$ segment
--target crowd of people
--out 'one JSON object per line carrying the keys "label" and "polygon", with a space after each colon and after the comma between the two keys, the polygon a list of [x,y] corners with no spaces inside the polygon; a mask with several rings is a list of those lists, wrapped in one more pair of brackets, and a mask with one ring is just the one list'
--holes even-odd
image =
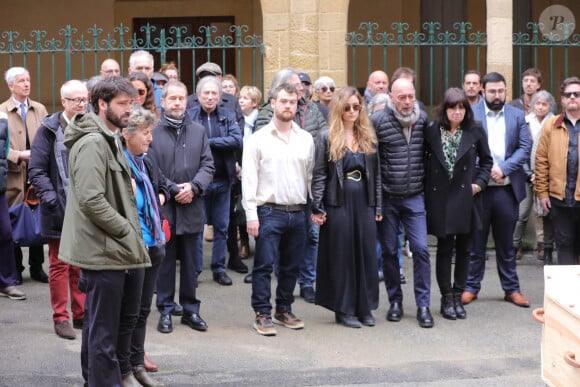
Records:
{"label": "crowd of people", "polygon": [[[13,66],[4,73],[11,97],[0,105],[0,296],[22,301],[27,297],[19,288],[24,270],[22,248],[12,240],[9,208],[23,201],[31,186],[39,200],[41,230],[48,246],[48,275],[43,271],[44,245],[28,246],[31,279],[49,284],[55,334],[65,339],[76,339],[76,330],[82,329],[81,368],[86,385],[160,386],[149,373],[159,368],[145,353],[146,326],[154,298],[159,317],[157,331],[167,334],[173,332],[173,317],[194,330],[205,332],[209,324],[201,317],[198,278],[203,269],[203,239],[211,241],[211,277],[221,287],[234,283],[227,270],[245,274],[244,282],[251,284],[251,306],[256,314],[252,325],[259,335],[276,336],[278,325],[298,331],[306,325],[293,311],[296,283],[301,297],[334,313],[335,322],[351,329],[376,325],[373,313],[379,305],[379,282],[384,280],[389,304],[386,320],[397,323],[404,317],[402,255],[405,237],[412,264],[417,323],[424,329],[435,326],[430,309],[432,268],[427,235],[436,236],[435,276],[441,294],[440,315],[450,320],[467,318],[466,305],[477,299],[485,270],[487,242],[491,227],[499,279],[507,301],[526,308],[531,302],[522,294],[516,266],[523,253],[523,236],[531,213],[535,222],[537,258],[548,264],[579,264],[580,200],[578,136],[580,129],[580,78],[565,78],[560,89],[562,111],[559,115],[554,97],[541,87],[543,79],[538,68],[523,71],[523,95],[506,104],[507,82],[502,74],[465,71],[463,86],[446,89],[433,120],[429,120],[424,103],[417,99],[414,70],[402,67],[389,76],[382,69],[370,73],[364,93],[351,86],[339,86],[326,75],[312,82],[310,75],[288,67],[276,72],[262,106],[262,91],[251,85],[240,86],[234,75],[223,74],[220,66],[209,61],[196,68],[196,89],[190,95],[175,63],[165,63],[156,73],[152,54],[141,50],[130,55],[127,77],[122,77],[119,63],[111,57],[102,62],[100,74],[86,81],[69,80],[60,87],[62,110],[49,115],[43,105],[30,99],[31,83],[27,69]],[[242,261],[254,254],[252,269]],[[272,301],[272,275],[276,278],[274,305]],[[256,241],[253,253],[250,249],[250,236]],[[178,260],[180,281],[176,287]]]}

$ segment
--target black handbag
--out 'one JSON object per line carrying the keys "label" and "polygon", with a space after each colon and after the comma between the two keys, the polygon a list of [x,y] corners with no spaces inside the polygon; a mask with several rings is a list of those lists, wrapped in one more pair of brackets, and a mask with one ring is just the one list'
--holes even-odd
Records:
{"label": "black handbag", "polygon": [[41,233],[40,216],[39,201],[34,190],[33,186],[29,186],[26,192],[24,201],[9,208],[9,212],[12,228],[12,234],[14,243],[19,246],[23,246],[27,247],[41,245],[46,242]]}

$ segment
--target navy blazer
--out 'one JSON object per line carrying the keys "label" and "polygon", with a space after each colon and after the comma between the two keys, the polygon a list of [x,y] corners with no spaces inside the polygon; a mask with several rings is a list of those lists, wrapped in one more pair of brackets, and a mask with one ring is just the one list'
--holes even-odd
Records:
{"label": "navy blazer", "polygon": [[[525,186],[527,179],[523,166],[529,160],[533,141],[531,137],[530,131],[526,123],[524,113],[520,110],[510,105],[504,104],[504,112],[506,129],[505,150],[505,161],[499,164],[500,169],[502,170],[505,176],[509,176],[514,195],[517,201],[521,202],[526,196]],[[487,118],[485,112],[484,98],[480,98],[479,102],[471,107],[476,120],[480,121],[488,137]]]}

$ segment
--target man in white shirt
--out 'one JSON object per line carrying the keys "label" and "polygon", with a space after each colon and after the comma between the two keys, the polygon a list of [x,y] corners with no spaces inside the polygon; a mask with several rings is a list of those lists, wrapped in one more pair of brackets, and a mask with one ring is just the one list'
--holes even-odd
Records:
{"label": "man in white shirt", "polygon": [[[308,198],[314,162],[314,144],[312,136],[297,125],[293,120],[296,110],[299,96],[295,86],[283,83],[271,93],[271,104],[274,110],[274,115],[270,123],[252,135],[246,143],[243,156],[244,169],[242,182],[243,204],[246,213],[248,234],[256,238],[256,246],[253,273],[251,304],[256,314],[254,327],[259,334],[269,336],[277,334],[273,322],[291,329],[300,329],[304,327],[304,323],[292,313],[293,291],[298,278],[300,263],[306,243],[306,216],[304,211]],[[271,313],[271,275],[275,262],[278,262],[278,283],[276,291],[276,308],[273,319]]]}

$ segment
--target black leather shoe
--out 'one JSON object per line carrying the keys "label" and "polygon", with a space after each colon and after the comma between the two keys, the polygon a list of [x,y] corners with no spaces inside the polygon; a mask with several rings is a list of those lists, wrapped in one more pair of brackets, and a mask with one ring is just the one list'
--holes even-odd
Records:
{"label": "black leather shoe", "polygon": [[252,273],[247,274],[244,278],[244,283],[246,283],[251,284],[252,282]]}
{"label": "black leather shoe", "polygon": [[387,313],[386,319],[389,321],[396,322],[400,321],[403,315],[403,310],[402,305],[398,302],[395,302],[391,303],[390,307]]}
{"label": "black leather shoe", "polygon": [[171,314],[161,314],[160,318],[159,319],[158,326],[157,328],[159,332],[164,333],[171,333],[173,330]]}
{"label": "black leather shoe", "polygon": [[230,286],[232,285],[232,281],[230,277],[224,272],[220,272],[222,273],[213,273],[213,280],[219,284],[225,286]]}
{"label": "black leather shoe", "polygon": [[38,268],[34,268],[34,270],[31,266],[30,270],[30,274],[31,278],[32,279],[38,282],[44,283],[48,283],[48,277],[47,275],[42,268],[43,267]]}
{"label": "black leather shoe", "polygon": [[336,323],[340,324],[346,327],[353,328],[361,328],[361,324],[358,319],[354,316],[345,314],[340,312],[335,312],[335,319]]}
{"label": "black leather shoe", "polygon": [[245,274],[249,271],[247,266],[242,262],[240,258],[234,259],[230,257],[227,267],[229,269],[241,274]]}
{"label": "black leather shoe", "polygon": [[362,324],[363,325],[370,327],[374,326],[375,324],[375,320],[373,316],[369,312],[369,315],[358,317],[358,319]]}
{"label": "black leather shoe", "polygon": [[313,287],[314,286],[305,286],[300,289],[300,297],[301,297],[308,303],[314,303],[315,301],[315,291]]}
{"label": "black leather shoe", "polygon": [[184,313],[183,317],[181,319],[181,323],[185,325],[187,325],[193,329],[199,331],[205,331],[209,328],[208,327],[207,323],[196,313],[190,314]]}
{"label": "black leather shoe", "polygon": [[183,314],[183,307],[177,303],[174,302],[172,312],[171,310],[171,315],[174,316],[182,316]]}
{"label": "black leather shoe", "polygon": [[429,309],[429,307],[418,307],[417,312],[417,319],[421,328],[429,328],[433,327],[434,323],[434,321]]}

